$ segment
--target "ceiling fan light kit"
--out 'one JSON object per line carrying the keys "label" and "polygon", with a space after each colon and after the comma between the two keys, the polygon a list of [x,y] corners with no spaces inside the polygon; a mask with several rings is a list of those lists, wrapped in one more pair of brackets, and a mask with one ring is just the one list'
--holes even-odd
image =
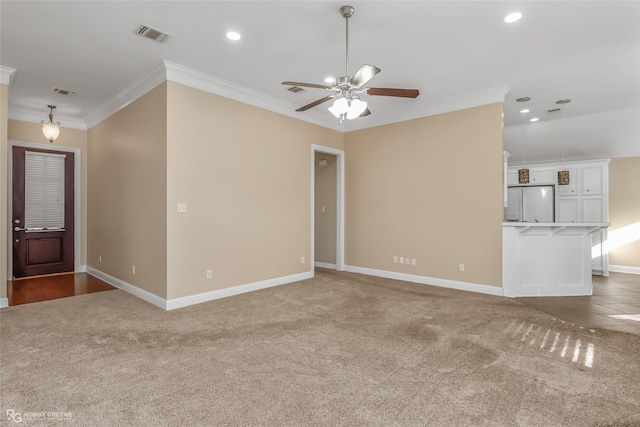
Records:
{"label": "ceiling fan light kit", "polygon": [[346,44],[345,67],[345,76],[337,77],[331,86],[307,83],[286,81],[281,83],[284,85],[322,89],[334,92],[334,93],[297,109],[298,112],[302,112],[335,98],[333,105],[327,109],[342,123],[346,119],[350,120],[360,117],[368,116],[371,112],[367,107],[367,102],[361,99],[359,95],[387,96],[409,98],[416,98],[419,94],[418,89],[369,88],[363,86],[381,71],[378,67],[366,64],[361,66],[352,76],[347,75],[349,59],[349,19],[353,14],[355,10],[352,6],[345,5],[340,8],[340,13],[346,21]]}

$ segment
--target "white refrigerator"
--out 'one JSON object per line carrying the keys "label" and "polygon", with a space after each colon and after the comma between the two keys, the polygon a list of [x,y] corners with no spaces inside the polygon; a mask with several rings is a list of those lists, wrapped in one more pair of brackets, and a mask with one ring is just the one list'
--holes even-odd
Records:
{"label": "white refrigerator", "polygon": [[505,209],[505,221],[524,222],[533,222],[550,223],[555,222],[555,208],[554,185],[545,185],[543,186],[516,186],[508,188],[507,201],[507,206]]}

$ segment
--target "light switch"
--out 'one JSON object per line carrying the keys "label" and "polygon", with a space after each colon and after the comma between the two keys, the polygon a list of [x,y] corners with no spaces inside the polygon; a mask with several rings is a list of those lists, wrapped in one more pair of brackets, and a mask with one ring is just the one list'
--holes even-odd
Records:
{"label": "light switch", "polygon": [[326,212],[326,207],[324,206],[323,205],[321,210],[323,214],[324,213]]}
{"label": "light switch", "polygon": [[185,203],[178,203],[177,206],[177,212],[180,213],[186,213],[187,211],[187,204]]}

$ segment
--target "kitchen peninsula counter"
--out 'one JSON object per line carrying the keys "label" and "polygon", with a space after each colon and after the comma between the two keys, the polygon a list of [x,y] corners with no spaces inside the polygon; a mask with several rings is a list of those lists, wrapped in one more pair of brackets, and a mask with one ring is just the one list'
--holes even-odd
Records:
{"label": "kitchen peninsula counter", "polygon": [[592,295],[592,234],[611,225],[607,222],[567,223],[503,222],[503,283],[504,295],[510,297],[541,296],[567,296]]}

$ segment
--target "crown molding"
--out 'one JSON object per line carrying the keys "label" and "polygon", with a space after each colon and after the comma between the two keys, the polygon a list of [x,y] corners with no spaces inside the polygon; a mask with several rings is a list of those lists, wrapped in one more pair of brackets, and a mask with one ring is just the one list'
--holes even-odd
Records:
{"label": "crown molding", "polygon": [[[301,114],[295,111],[297,106],[292,103],[273,97],[167,60],[163,61],[140,76],[116,95],[93,111],[83,119],[69,116],[57,116],[67,127],[86,130],[96,125],[166,81],[170,81],[224,97],[327,128],[342,132],[347,132],[368,127],[365,122],[350,122],[348,127],[342,126],[331,116],[320,110],[311,110]],[[399,117],[392,117],[376,126],[399,122],[503,101],[510,90],[507,84],[431,102],[427,108],[414,111],[411,115]],[[42,113],[34,110],[12,108],[8,118],[33,122],[41,122]],[[2,66],[2,78],[9,80],[15,70]]]}
{"label": "crown molding", "polygon": [[143,74],[126,87],[119,93],[90,113],[85,119],[88,129],[96,125],[123,108],[150,91],[166,80],[166,72],[164,63],[161,63]]}
{"label": "crown molding", "polygon": [[321,126],[340,130],[339,124],[322,114],[306,114],[304,118],[294,113],[295,105],[263,94],[170,61],[164,60],[160,64],[143,74],[118,94],[89,114],[86,118],[87,127],[91,128],[153,89],[165,81],[170,81],[218,95],[261,108],[313,123]]}
{"label": "crown molding", "polygon": [[338,122],[331,116],[315,111],[307,111],[303,116],[296,112],[297,105],[281,100],[213,76],[166,60],[164,64],[167,71],[167,80],[207,92],[215,94],[277,113],[339,131],[343,130]]}
{"label": "crown molding", "polygon": [[[48,116],[48,112],[37,111],[37,110],[19,107],[12,107],[8,113],[8,119],[36,123],[41,123],[42,120],[47,120]],[[83,119],[76,117],[56,114],[54,120],[61,123],[60,128],[70,128],[74,129],[87,130],[87,125]]]}
{"label": "crown molding", "polygon": [[[425,117],[486,105],[499,102],[504,103],[506,95],[510,92],[509,86],[505,84],[477,91],[470,92],[438,100],[434,100],[427,108],[417,109],[412,114],[403,116],[400,121],[396,118],[392,118],[375,126],[380,126]],[[348,131],[352,131],[364,129],[368,127],[364,124],[355,121],[350,123]]]}
{"label": "crown molding", "polygon": [[10,85],[12,79],[14,75],[17,70],[16,69],[0,65],[0,84],[9,85]]}

